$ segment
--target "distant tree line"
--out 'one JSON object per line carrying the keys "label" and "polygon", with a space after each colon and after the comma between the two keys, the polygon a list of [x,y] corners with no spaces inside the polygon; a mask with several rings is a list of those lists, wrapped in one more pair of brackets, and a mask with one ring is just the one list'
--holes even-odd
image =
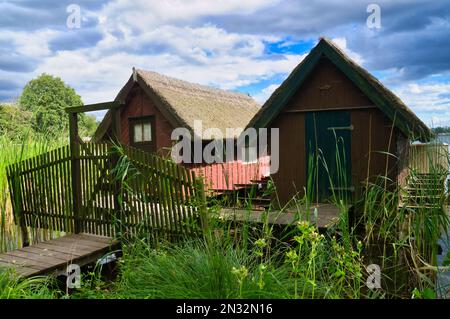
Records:
{"label": "distant tree line", "polygon": [[432,131],[436,134],[450,134],[450,126],[445,126],[443,127],[438,127],[432,128]]}
{"label": "distant tree line", "polygon": [[[81,97],[76,93],[74,89],[64,83],[60,78],[47,74],[43,74],[38,77],[28,82],[25,86],[19,98],[17,103],[7,104],[0,104],[0,134],[21,139],[26,135],[35,134],[45,135],[49,138],[57,138],[68,136],[68,116],[64,109],[71,106],[79,106],[83,105]],[[83,136],[92,136],[96,129],[97,125],[95,117],[84,114],[79,115],[80,134]]]}

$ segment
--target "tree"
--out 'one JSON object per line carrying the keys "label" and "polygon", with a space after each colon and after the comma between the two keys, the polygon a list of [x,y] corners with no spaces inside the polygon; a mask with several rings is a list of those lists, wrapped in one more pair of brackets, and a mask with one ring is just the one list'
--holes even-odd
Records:
{"label": "tree", "polygon": [[[49,134],[53,136],[59,136],[68,132],[68,116],[64,109],[67,107],[84,105],[81,98],[74,89],[64,83],[60,78],[45,73],[28,82],[24,88],[19,100],[19,104],[21,108],[32,113],[32,126],[35,132]],[[80,130],[86,132],[85,124],[87,123],[92,126],[92,120],[88,121],[85,114],[80,114],[79,118],[80,122]],[[93,131],[92,127],[86,129]]]}
{"label": "tree", "polygon": [[5,135],[11,138],[15,138],[20,140],[30,133],[30,126],[29,124],[32,117],[31,112],[26,111],[20,108],[13,104],[0,104],[0,137]]}
{"label": "tree", "polygon": [[434,127],[436,128],[432,128],[432,131],[437,134],[446,134],[450,133],[450,127]]}

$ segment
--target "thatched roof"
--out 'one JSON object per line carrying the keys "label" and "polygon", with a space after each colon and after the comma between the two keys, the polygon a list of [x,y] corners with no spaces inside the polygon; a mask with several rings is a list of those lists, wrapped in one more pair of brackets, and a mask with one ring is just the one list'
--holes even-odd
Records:
{"label": "thatched roof", "polygon": [[318,44],[312,49],[310,53],[292,72],[288,77],[275,91],[249,123],[249,127],[259,128],[268,126],[288,103],[290,99],[301,86],[304,82],[306,78],[313,70],[320,58],[324,56],[337,66],[363,93],[391,119],[404,135],[414,140],[428,141],[432,134],[429,128],[392,92],[366,70],[357,64],[331,41],[325,38],[321,38]]}
{"label": "thatched roof", "polygon": [[[155,72],[140,70],[134,70],[128,82],[119,93],[115,100],[124,101],[134,85],[139,85],[174,127],[183,127],[187,128],[193,132],[195,120],[202,120],[203,130],[210,128],[219,128],[225,136],[226,128],[245,128],[251,119],[256,113],[260,107],[251,97],[245,94],[227,91],[192,83],[162,75]],[[95,140],[100,140],[105,134],[111,123],[111,118],[108,112],[104,119],[100,125],[94,137]]]}

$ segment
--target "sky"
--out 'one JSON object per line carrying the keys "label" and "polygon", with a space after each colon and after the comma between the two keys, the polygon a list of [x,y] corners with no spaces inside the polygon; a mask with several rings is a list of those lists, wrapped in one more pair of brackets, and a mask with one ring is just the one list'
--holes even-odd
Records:
{"label": "sky", "polygon": [[[79,93],[86,104],[113,100],[130,76],[133,67],[154,71],[185,80],[249,94],[262,104],[318,41],[320,36],[327,36],[395,93],[430,127],[450,125],[450,0],[343,1],[331,0],[135,0],[24,0],[0,1],[0,102],[15,102],[27,82],[43,73],[59,76]],[[379,28],[373,26],[374,11],[367,9],[371,3],[379,7]],[[103,113],[96,113],[100,119]]]}

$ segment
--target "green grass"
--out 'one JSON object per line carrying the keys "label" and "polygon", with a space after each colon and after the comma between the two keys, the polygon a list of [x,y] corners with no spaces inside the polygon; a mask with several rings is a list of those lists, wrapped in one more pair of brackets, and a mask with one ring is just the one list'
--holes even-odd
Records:
{"label": "green grass", "polygon": [[247,249],[233,243],[230,237],[215,237],[210,241],[196,239],[177,244],[166,244],[155,250],[144,242],[138,241],[125,247],[123,258],[120,263],[119,279],[111,285],[98,279],[94,274],[91,279],[85,278],[82,289],[75,294],[75,298],[176,298],[199,299],[210,298],[217,299],[240,298],[359,298],[363,272],[362,259],[357,251],[348,251],[334,239],[326,239],[318,234],[315,228],[306,224],[300,224],[293,242],[288,248],[277,244],[273,247],[269,247],[269,241],[258,239],[250,242]]}
{"label": "green grass", "polygon": [[53,140],[49,141],[45,136],[39,136],[27,135],[24,139],[19,141],[12,139],[6,135],[0,136],[0,252],[14,249],[21,246],[20,230],[13,224],[13,218],[6,173],[6,167],[11,164],[43,153],[66,143],[65,141],[57,141]]}
{"label": "green grass", "polygon": [[[275,231],[274,227],[266,223],[259,227],[249,224],[228,223],[213,219],[209,220],[206,236],[174,243],[160,243],[157,248],[139,237],[125,242],[124,255],[118,264],[118,278],[112,282],[102,278],[98,271],[84,276],[81,288],[70,297],[77,298],[320,298],[422,298],[433,295],[436,266],[436,242],[443,231],[448,232],[449,222],[445,210],[441,208],[411,210],[399,202],[405,190],[401,187],[392,187],[386,178],[380,177],[367,183],[356,205],[358,211],[356,224],[350,224],[348,207],[349,199],[333,190],[332,202],[339,208],[340,213],[338,225],[321,234],[310,222],[300,222],[292,228]],[[40,279],[22,280],[3,274],[1,295],[11,298],[58,297],[63,295],[50,288],[48,283]],[[0,154],[8,163],[29,156],[50,146],[46,144],[14,145],[7,141],[0,141],[9,151]],[[310,177],[304,196],[295,196],[291,202],[297,208],[299,217],[306,216],[313,201],[312,194],[314,179]],[[375,291],[366,288],[366,266],[372,263],[378,263],[382,270],[382,288]],[[348,185],[343,172],[338,171],[338,182],[337,189]],[[209,204],[210,215],[223,204],[215,201]],[[7,199],[2,202],[4,215],[8,215]],[[429,175],[436,184],[440,177],[438,173]],[[441,198],[436,198],[436,203],[441,204],[448,194],[443,194]],[[342,164],[346,159],[337,158],[336,162]],[[430,202],[424,200],[419,206]],[[7,233],[2,228],[2,237]],[[117,169],[123,172],[134,171]],[[276,198],[276,189],[272,189]]]}
{"label": "green grass", "polygon": [[24,279],[19,277],[13,272],[10,270],[6,270],[0,269],[0,299],[51,299],[56,297],[56,293],[51,287],[51,282],[48,278],[40,277],[36,277]]}

